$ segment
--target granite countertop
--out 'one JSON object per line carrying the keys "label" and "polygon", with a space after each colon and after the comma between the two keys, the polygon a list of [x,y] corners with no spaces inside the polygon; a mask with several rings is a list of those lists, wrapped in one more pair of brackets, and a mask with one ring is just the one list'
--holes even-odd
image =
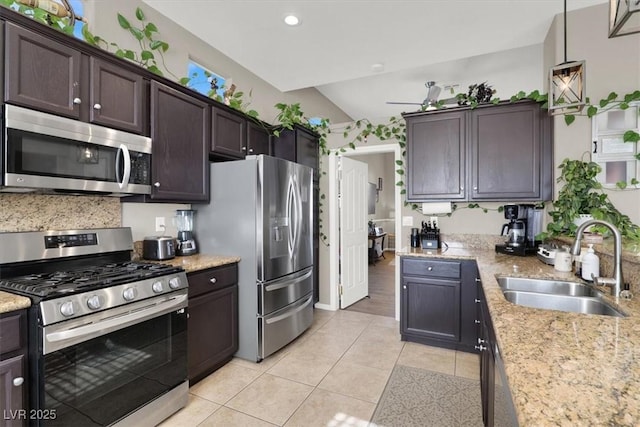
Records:
{"label": "granite countertop", "polygon": [[220,255],[211,255],[202,253],[189,256],[178,256],[172,259],[160,261],[157,262],[184,268],[187,273],[200,270],[236,263],[240,261],[240,257],[236,256]]}
{"label": "granite countertop", "polygon": [[30,307],[31,303],[30,299],[22,296],[16,295],[2,291],[0,291],[0,314]]}
{"label": "granite countertop", "polygon": [[504,298],[496,280],[497,276],[509,276],[543,278],[555,278],[572,281],[580,281],[575,275],[556,271],[533,256],[525,257],[498,254],[489,249],[466,249],[452,248],[442,251],[429,251],[407,248],[397,253],[401,256],[435,257],[477,260],[483,287],[519,420],[521,426],[547,426],[640,425],[640,322],[640,294],[633,299],[617,301],[607,294],[607,299],[629,316],[623,318],[527,308],[510,303]]}

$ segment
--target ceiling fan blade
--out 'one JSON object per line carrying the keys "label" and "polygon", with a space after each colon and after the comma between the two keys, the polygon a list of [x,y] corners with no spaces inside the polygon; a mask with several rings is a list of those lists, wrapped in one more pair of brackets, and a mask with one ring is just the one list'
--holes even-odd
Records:
{"label": "ceiling fan blade", "polygon": [[393,102],[387,101],[386,104],[403,105],[423,105],[422,103],[412,102]]}

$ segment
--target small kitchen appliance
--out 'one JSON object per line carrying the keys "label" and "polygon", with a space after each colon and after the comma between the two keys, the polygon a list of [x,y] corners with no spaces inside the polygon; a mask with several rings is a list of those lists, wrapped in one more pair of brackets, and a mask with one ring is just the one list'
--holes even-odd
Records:
{"label": "small kitchen appliance", "polygon": [[175,257],[175,243],[173,238],[169,236],[152,236],[148,237],[145,237],[143,241],[143,258],[149,260],[167,260]]}
{"label": "small kitchen appliance", "polygon": [[186,209],[184,210],[176,210],[175,223],[178,230],[177,236],[176,255],[183,256],[195,255],[198,251],[197,244],[193,233],[194,225],[194,218],[195,210]]}
{"label": "small kitchen appliance", "polygon": [[504,218],[510,221],[504,224],[500,235],[507,236],[505,243],[495,245],[496,252],[521,256],[533,254],[537,253],[537,247],[540,242],[534,238],[542,232],[542,220],[543,210],[537,208],[533,205],[519,204],[504,205]]}

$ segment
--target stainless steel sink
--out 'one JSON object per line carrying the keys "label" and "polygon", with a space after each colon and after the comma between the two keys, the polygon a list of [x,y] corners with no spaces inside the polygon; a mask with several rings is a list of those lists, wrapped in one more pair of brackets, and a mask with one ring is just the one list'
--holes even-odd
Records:
{"label": "stainless steel sink", "polygon": [[533,308],[555,310],[578,313],[625,317],[626,315],[604,300],[604,294],[591,286],[584,283],[557,280],[510,277],[502,277],[497,280],[506,300],[515,304]]}
{"label": "stainless steel sink", "polygon": [[504,291],[510,290],[513,291],[522,291],[548,294],[574,296],[584,296],[599,297],[603,294],[591,286],[582,283],[565,281],[541,279],[534,279],[510,277],[497,278],[500,288]]}
{"label": "stainless steel sink", "polygon": [[625,317],[626,315],[598,297],[557,295],[522,291],[504,290],[503,293],[506,299],[515,304],[534,308],[554,310],[587,314],[603,315],[621,317]]}

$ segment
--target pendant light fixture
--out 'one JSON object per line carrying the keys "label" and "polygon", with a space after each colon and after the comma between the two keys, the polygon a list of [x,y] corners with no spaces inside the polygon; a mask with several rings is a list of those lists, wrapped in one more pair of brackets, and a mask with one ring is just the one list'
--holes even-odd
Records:
{"label": "pendant light fixture", "polygon": [[548,110],[550,115],[570,113],[575,113],[581,111],[586,102],[585,67],[586,69],[585,61],[567,61],[567,1],[564,0],[564,62],[551,68],[549,76],[550,80],[549,93],[549,105]]}
{"label": "pendant light fixture", "polygon": [[609,23],[609,38],[640,32],[640,0],[609,0],[609,12],[610,16]]}

